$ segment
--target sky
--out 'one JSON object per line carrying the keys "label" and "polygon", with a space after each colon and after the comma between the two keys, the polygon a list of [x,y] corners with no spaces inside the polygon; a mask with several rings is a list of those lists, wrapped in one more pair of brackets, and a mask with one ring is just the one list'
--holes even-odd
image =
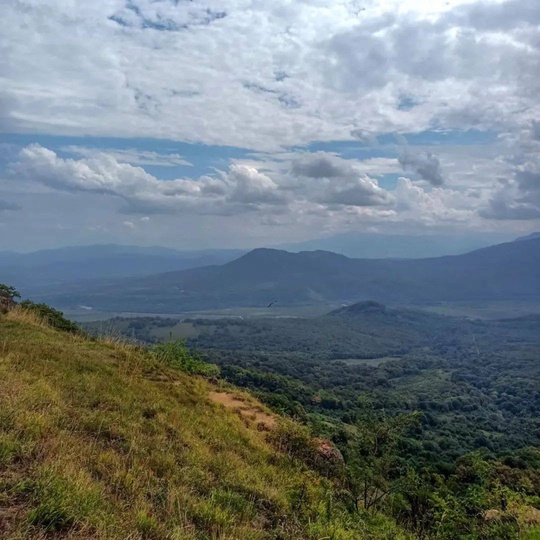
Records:
{"label": "sky", "polygon": [[24,250],[71,245],[109,243],[170,246],[184,249],[254,247],[330,236],[338,233],[479,235],[487,233],[526,234],[540,229],[540,5],[538,0],[160,0],[2,0],[0,12],[0,249]]}

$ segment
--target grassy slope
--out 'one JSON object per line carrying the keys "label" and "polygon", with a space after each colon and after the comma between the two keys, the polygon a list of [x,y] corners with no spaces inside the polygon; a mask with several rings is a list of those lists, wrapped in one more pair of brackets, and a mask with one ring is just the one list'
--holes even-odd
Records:
{"label": "grassy slope", "polygon": [[0,535],[1,539],[80,538],[111,539],[161,538],[182,539],[311,539],[406,538],[380,517],[378,523],[353,522],[333,501],[326,481],[271,448],[265,439],[266,434],[253,428],[233,412],[211,402],[207,394],[214,388],[206,381],[167,369],[136,349],[122,345],[91,341],[54,331],[21,311],[0,316]]}

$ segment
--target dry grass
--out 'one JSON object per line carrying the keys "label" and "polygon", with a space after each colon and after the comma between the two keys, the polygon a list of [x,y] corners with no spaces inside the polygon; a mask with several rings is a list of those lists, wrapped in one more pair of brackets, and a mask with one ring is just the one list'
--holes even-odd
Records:
{"label": "dry grass", "polygon": [[248,426],[252,423],[256,426],[259,431],[270,430],[276,426],[276,417],[264,408],[255,400],[242,394],[235,394],[228,392],[219,392],[213,391],[209,393],[210,400],[216,403],[222,405],[227,409],[230,409],[237,413],[243,418],[248,420]]}
{"label": "dry grass", "polygon": [[[29,312],[15,310],[0,318],[0,539],[9,540],[52,538],[91,539],[252,540],[267,539],[315,539],[402,538],[390,524],[377,525],[381,535],[371,536],[366,524],[352,521],[333,499],[330,484],[269,446],[263,433],[247,426],[245,420],[208,398],[213,387],[201,378],[189,376],[168,368],[135,347],[123,343],[94,341],[53,330]],[[267,414],[262,407],[257,414]]]}

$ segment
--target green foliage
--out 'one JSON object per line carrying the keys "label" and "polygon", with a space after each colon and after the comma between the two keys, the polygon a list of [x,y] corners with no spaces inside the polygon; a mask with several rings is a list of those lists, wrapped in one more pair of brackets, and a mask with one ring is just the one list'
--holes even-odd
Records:
{"label": "green foliage", "polygon": [[399,469],[400,463],[399,453],[400,445],[409,429],[420,421],[418,413],[388,417],[383,414],[377,414],[367,409],[357,421],[355,433],[349,442],[346,481],[346,486],[354,503],[355,510],[362,508],[367,511],[374,509],[378,506],[390,495],[399,490],[402,473]]}
{"label": "green foliage", "polygon": [[82,332],[80,328],[74,323],[65,317],[64,316],[63,312],[55,309],[43,303],[35,303],[29,300],[25,300],[20,303],[21,308],[35,313],[52,327],[59,330],[74,334],[81,334]]}
{"label": "green foliage", "polygon": [[10,299],[13,300],[16,298],[21,298],[21,296],[19,292],[12,286],[10,286],[0,283],[0,296],[6,296]]}
{"label": "green foliage", "polygon": [[[514,321],[478,321],[410,316],[401,322],[392,317],[390,321],[377,317],[355,321],[336,318],[298,319],[207,320],[178,323],[161,319],[116,320],[126,331],[151,342],[171,330],[186,332],[187,345],[202,347],[206,358],[220,366],[223,379],[248,389],[275,410],[306,422],[308,428],[285,424],[267,435],[272,444],[299,463],[318,468],[310,433],[333,440],[346,460],[345,470],[333,471],[332,479],[336,487],[320,506],[322,516],[337,502],[346,508],[347,519],[359,524],[384,519],[394,520],[415,538],[434,540],[509,540],[534,537],[528,524],[534,508],[540,505],[540,427],[540,401],[539,386],[540,318],[530,317]],[[294,508],[308,506],[309,490],[300,482],[289,494]],[[378,521],[376,536],[364,531],[361,538],[399,538],[399,533],[391,525],[386,534]],[[320,522],[311,529],[321,537]]]}
{"label": "green foliage", "polygon": [[220,371],[218,366],[206,362],[196,353],[187,348],[185,341],[181,340],[172,340],[168,342],[156,344],[152,347],[151,352],[159,361],[164,363],[169,366],[180,370],[190,374],[198,374],[210,378],[219,376]]}
{"label": "green foliage", "polygon": [[146,539],[221,540],[318,540],[325,538],[336,540],[408,540],[414,538],[387,516],[366,519],[362,516],[351,516],[336,494],[335,484],[307,467],[296,455],[308,441],[305,427],[292,429],[281,452],[267,443],[268,432],[251,427],[235,413],[213,403],[210,396],[215,387],[201,377],[193,377],[166,365],[154,355],[126,344],[73,338],[40,324],[20,309],[0,318],[0,440],[2,449],[0,471],[0,538],[10,540],[52,538],[98,538],[102,540]]}

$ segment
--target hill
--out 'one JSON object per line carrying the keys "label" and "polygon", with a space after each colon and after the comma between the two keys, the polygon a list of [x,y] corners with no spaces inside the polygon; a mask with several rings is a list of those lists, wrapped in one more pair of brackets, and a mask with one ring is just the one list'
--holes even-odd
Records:
{"label": "hill", "polygon": [[90,280],[141,276],[214,264],[221,264],[232,260],[244,252],[237,250],[215,250],[181,251],[160,247],[145,247],[109,244],[103,245],[77,246],[36,251],[28,253],[0,252],[0,281],[12,283],[32,294],[36,287]]}
{"label": "hill", "polygon": [[229,263],[120,281],[114,280],[87,285],[75,284],[61,290],[50,288],[41,298],[54,305],[73,307],[82,304],[105,310],[173,313],[191,310],[223,308],[241,306],[264,306],[277,299],[280,305],[305,305],[329,302],[355,302],[371,299],[383,303],[417,303],[447,301],[538,300],[540,296],[540,238],[526,241],[506,243],[478,250],[462,255],[413,260],[351,259],[339,254],[322,251],[291,253],[282,250],[256,249]]}
{"label": "hill", "polygon": [[75,538],[112,539],[311,539],[327,537],[345,540],[359,537],[360,529],[371,538],[409,538],[381,515],[373,527],[364,519],[353,520],[332,496],[332,484],[298,461],[289,440],[310,449],[302,429],[281,421],[249,396],[236,391],[219,389],[205,380],[174,370],[138,348],[57,332],[24,310],[16,309],[0,317],[0,538],[7,539]]}

